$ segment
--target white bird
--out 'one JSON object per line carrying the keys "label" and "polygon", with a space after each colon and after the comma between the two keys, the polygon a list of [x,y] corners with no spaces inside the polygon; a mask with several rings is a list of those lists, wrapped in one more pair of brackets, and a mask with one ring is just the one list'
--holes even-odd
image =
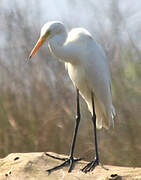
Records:
{"label": "white bird", "polygon": [[94,137],[96,156],[90,163],[85,166],[82,170],[84,172],[92,171],[99,163],[98,147],[97,142],[96,128],[109,128],[110,126],[114,126],[115,109],[112,103],[111,86],[111,79],[109,69],[104,51],[101,47],[87,30],[83,28],[74,28],[68,33],[63,23],[58,21],[52,21],[47,23],[42,27],[39,40],[33,49],[29,57],[29,59],[33,56],[44,42],[47,40],[50,51],[54,55],[66,64],[68,71],[68,73],[73,83],[77,90],[77,111],[76,124],[74,134],[73,141],[70,153],[70,158],[65,160],[65,162],[60,165],[48,170],[50,172],[59,168],[65,165],[70,165],[69,172],[72,170],[74,162],[80,159],[74,159],[73,155],[76,138],[78,128],[80,120],[79,92],[86,102],[90,111],[92,115],[92,119],[94,127]]}

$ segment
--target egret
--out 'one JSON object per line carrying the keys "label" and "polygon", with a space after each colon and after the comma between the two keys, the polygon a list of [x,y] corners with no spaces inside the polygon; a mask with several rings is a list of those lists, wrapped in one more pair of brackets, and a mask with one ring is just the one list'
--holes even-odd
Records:
{"label": "egret", "polygon": [[[74,131],[73,139],[70,152],[70,155],[68,159],[62,158],[64,159],[58,158],[65,161],[61,165],[54,167],[48,170],[48,172],[58,169],[69,164],[69,168],[68,172],[72,171],[74,163],[81,159],[74,159],[74,150],[78,128],[79,126],[81,115],[80,111],[79,94],[83,97],[88,106],[88,108],[92,115],[92,118],[94,133],[95,155],[92,161],[85,166],[82,171],[86,173],[93,170],[96,166],[100,164],[99,159],[97,137],[96,128],[109,128],[110,126],[114,126],[115,109],[112,103],[111,86],[111,78],[105,54],[103,49],[86,29],[82,28],[75,28],[68,32],[67,31],[64,24],[58,21],[53,21],[45,23],[41,29],[40,37],[30,54],[29,59],[33,56],[45,41],[47,41],[50,52],[54,55],[59,59],[64,62],[67,67],[68,73],[76,89],[77,110],[76,121]],[[52,157],[56,158],[56,157],[49,155]]]}

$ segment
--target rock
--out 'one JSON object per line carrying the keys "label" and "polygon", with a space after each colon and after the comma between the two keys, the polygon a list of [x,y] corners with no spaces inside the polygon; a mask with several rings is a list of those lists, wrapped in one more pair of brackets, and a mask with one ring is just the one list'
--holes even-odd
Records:
{"label": "rock", "polygon": [[[67,172],[68,168],[69,167],[65,167],[62,169],[60,169],[49,174],[48,174],[46,170],[60,164],[62,161],[54,159],[49,157],[44,153],[40,152],[42,153],[13,153],[2,159],[0,159],[0,180],[33,180],[37,179],[42,180],[91,180],[129,180],[133,179],[137,180],[141,180],[141,168],[124,167],[112,166],[104,166],[110,170],[106,170],[100,166],[96,167],[94,171],[86,174],[80,171],[81,168],[85,166],[87,162],[85,161],[79,161],[75,166],[74,170],[70,173]],[[60,157],[66,157],[66,156],[53,153],[49,153],[51,154]]]}

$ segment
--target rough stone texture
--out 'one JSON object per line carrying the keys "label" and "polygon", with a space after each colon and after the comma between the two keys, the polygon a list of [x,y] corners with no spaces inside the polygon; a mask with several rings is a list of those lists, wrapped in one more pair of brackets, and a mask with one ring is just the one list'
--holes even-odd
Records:
{"label": "rough stone texture", "polygon": [[[45,170],[61,163],[60,160],[56,160],[45,155],[45,153],[13,153],[2,159],[0,159],[0,180],[32,180],[36,179],[43,180],[106,180],[110,179],[110,180],[114,179],[119,180],[141,180],[141,168],[120,167],[116,166],[104,166],[110,170],[106,170],[99,166],[95,168],[93,172],[85,174],[80,171],[81,168],[85,166],[87,162],[83,161],[78,162],[75,167],[71,174],[67,172],[68,168],[68,167],[55,171],[48,175],[47,171]],[[59,155],[54,153],[49,153],[60,157],[64,157],[63,155]]]}

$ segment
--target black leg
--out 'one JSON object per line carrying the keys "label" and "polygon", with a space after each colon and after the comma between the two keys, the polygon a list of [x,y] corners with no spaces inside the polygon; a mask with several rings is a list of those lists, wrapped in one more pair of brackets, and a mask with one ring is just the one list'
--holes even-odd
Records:
{"label": "black leg", "polygon": [[96,125],[96,116],[95,112],[94,97],[93,92],[91,93],[92,101],[92,105],[93,109],[92,120],[94,128],[94,136],[95,150],[95,159],[91,162],[86,165],[82,170],[82,171],[86,173],[92,171],[98,164],[99,166],[99,161],[98,146],[97,140]]}
{"label": "black leg", "polygon": [[98,147],[97,138],[96,125],[96,116],[95,111],[94,98],[93,91],[92,94],[92,101],[93,113],[92,118],[94,129],[94,134],[95,144],[96,158],[96,159],[99,165],[99,160]]}
{"label": "black leg", "polygon": [[69,165],[70,166],[68,172],[71,172],[73,168],[74,163],[82,159],[78,158],[80,159],[74,159],[74,151],[76,139],[79,125],[80,121],[80,110],[79,95],[79,91],[80,90],[76,89],[77,93],[77,98],[76,96],[77,104],[77,111],[76,120],[74,132],[73,139],[70,152],[70,157],[68,159],[64,158],[60,158],[50,155],[46,153],[46,155],[50,156],[51,157],[56,159],[63,160],[64,162],[58,166],[56,166],[53,168],[47,170],[49,173],[53,171],[61,168],[67,165]]}
{"label": "black leg", "polygon": [[80,121],[80,115],[81,117],[80,113],[80,109],[79,96],[79,91],[80,90],[76,89],[77,93],[76,102],[77,100],[77,109],[76,122],[74,132],[72,144],[70,154],[70,166],[68,172],[72,172],[71,171],[73,168],[74,157],[73,157],[75,145],[77,134]]}

